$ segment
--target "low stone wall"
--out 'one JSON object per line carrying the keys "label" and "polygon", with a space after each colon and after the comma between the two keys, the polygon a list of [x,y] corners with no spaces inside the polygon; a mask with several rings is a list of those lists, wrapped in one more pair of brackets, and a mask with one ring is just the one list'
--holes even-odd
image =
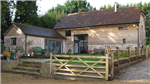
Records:
{"label": "low stone wall", "polygon": [[40,72],[42,76],[46,77],[50,77],[50,63],[41,63],[41,67]]}
{"label": "low stone wall", "polygon": [[11,70],[13,68],[11,67],[16,67],[19,63],[19,61],[17,60],[1,60],[1,71]]}

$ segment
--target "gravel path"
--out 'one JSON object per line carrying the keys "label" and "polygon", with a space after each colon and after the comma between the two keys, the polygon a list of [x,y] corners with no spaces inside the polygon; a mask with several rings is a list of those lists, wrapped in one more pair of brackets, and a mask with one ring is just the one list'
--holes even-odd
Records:
{"label": "gravel path", "polygon": [[149,58],[145,60],[136,64],[126,68],[122,70],[120,70],[120,72],[116,75],[114,80],[112,81],[85,81],[79,80],[81,81],[77,80],[78,81],[74,80],[70,80],[56,79],[41,77],[32,76],[20,74],[4,73],[3,71],[1,74],[1,84],[150,84],[150,58]]}

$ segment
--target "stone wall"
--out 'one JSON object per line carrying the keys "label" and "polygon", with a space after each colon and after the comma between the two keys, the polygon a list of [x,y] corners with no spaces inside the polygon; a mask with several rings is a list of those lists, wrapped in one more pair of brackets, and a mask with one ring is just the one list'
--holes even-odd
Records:
{"label": "stone wall", "polygon": [[19,63],[19,61],[17,60],[1,60],[1,69],[2,71],[11,70],[13,68],[11,67],[16,67]]}
{"label": "stone wall", "polygon": [[41,63],[41,67],[40,72],[42,76],[46,77],[50,77],[50,63]]}
{"label": "stone wall", "polygon": [[[69,47],[72,49],[72,53],[75,53],[73,52],[74,50],[74,35],[88,34],[88,50],[89,49],[92,47],[92,48],[96,47],[95,46],[99,48],[100,47],[101,47],[105,48],[106,46],[117,47],[123,47],[121,46],[125,47],[130,46],[137,47],[138,45],[138,29],[132,25],[136,25],[137,24],[123,24],[121,25],[116,25],[104,26],[90,27],[82,28],[70,29],[71,30],[71,35],[69,38],[68,36],[66,37],[67,39],[65,42],[66,46],[65,49],[66,53]],[[57,30],[61,35],[65,36],[65,31],[69,29],[64,29],[60,30]],[[126,30],[118,30],[118,27],[128,27],[128,29]],[[126,39],[126,44],[123,44],[123,39]],[[90,48],[89,46],[91,46]]]}
{"label": "stone wall", "polygon": [[146,41],[145,36],[146,38],[145,25],[145,21],[143,15],[141,15],[140,18],[139,30],[140,32],[139,31],[140,35],[140,46],[141,48],[143,44],[143,48],[146,44]]}
{"label": "stone wall", "polygon": [[[5,48],[8,52],[12,51],[11,52],[15,53],[17,50],[16,56],[19,57],[24,54],[25,50],[25,36],[23,35],[18,36],[20,35],[16,36],[6,36],[4,37],[4,41],[5,43],[4,44],[6,48]],[[11,45],[11,38],[16,38],[16,45]],[[9,50],[10,50],[11,51],[9,51]]]}
{"label": "stone wall", "polygon": [[31,36],[27,36],[27,42],[32,41],[33,41],[32,44],[33,45],[27,46],[27,53],[29,50],[30,49],[33,47],[37,47],[36,46],[43,48],[41,49],[44,49],[45,39],[41,37]]}
{"label": "stone wall", "polygon": [[[24,55],[25,47],[25,37],[24,33],[20,30],[21,29],[14,26],[9,30],[9,31],[4,37],[4,43],[6,47],[6,49],[9,53],[10,51],[14,53],[15,53],[17,49],[16,57],[17,56],[18,57],[22,55],[23,53]],[[16,38],[16,45],[11,45],[11,38]]]}

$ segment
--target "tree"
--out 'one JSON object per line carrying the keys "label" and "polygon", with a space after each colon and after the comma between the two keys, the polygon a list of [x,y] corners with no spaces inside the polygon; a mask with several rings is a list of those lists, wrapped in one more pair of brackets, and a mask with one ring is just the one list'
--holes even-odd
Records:
{"label": "tree", "polygon": [[96,10],[96,8],[93,8],[90,4],[90,3],[85,0],[75,0],[77,1],[73,0],[69,1],[69,0],[64,4],[65,6],[64,5],[65,11],[67,14],[72,13],[84,12],[89,11]]}
{"label": "tree", "polygon": [[37,15],[37,9],[38,7],[36,5],[36,1],[17,1],[16,9],[17,9],[15,16],[15,20],[13,21],[20,23],[28,23],[32,21],[33,20],[32,17],[36,17]]}
{"label": "tree", "polygon": [[3,35],[6,30],[11,24],[12,22],[13,10],[15,6],[15,5],[14,1],[9,1],[11,2],[5,1],[1,1],[1,37],[3,40]]}

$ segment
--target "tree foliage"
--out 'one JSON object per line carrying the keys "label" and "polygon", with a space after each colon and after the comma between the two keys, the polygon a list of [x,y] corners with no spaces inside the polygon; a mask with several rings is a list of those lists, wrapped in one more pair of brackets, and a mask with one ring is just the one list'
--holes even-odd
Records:
{"label": "tree foliage", "polygon": [[17,9],[15,16],[15,17],[14,21],[20,23],[29,23],[34,21],[32,20],[36,21],[32,18],[37,16],[37,10],[36,1],[17,1],[16,9]]}
{"label": "tree foliage", "polygon": [[3,35],[6,29],[11,25],[13,13],[12,10],[14,8],[15,4],[13,1],[8,2],[6,1],[1,1],[1,38],[3,38]]}

